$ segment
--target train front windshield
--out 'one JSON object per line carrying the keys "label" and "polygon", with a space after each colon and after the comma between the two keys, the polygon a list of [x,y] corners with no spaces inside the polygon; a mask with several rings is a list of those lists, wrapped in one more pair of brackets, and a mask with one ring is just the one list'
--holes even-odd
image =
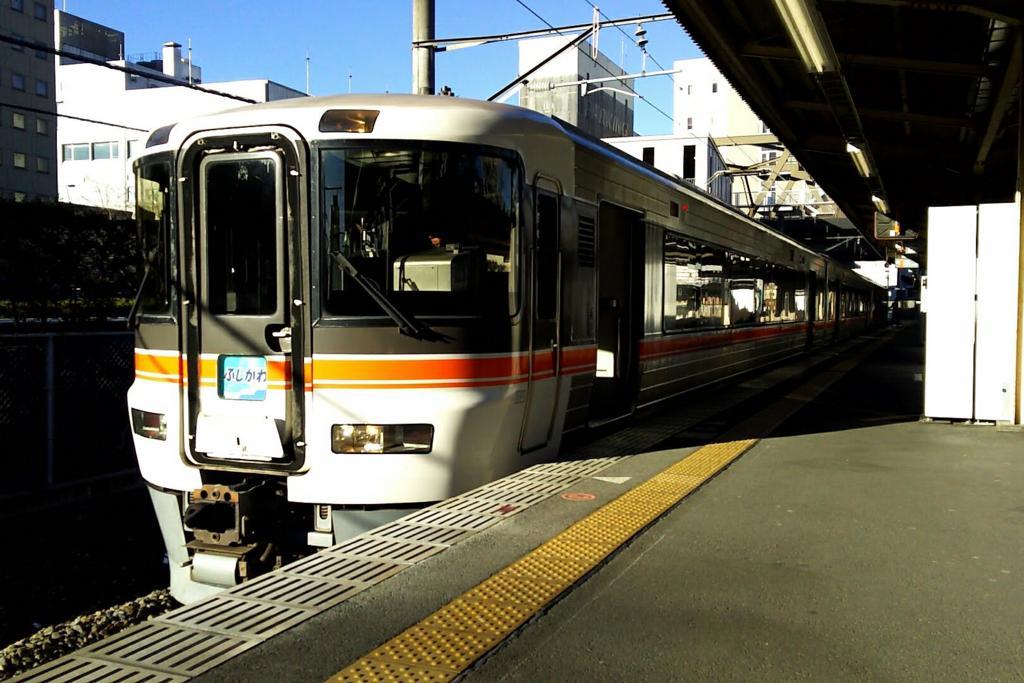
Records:
{"label": "train front windshield", "polygon": [[[520,209],[521,175],[515,155],[504,151],[468,145],[401,142],[322,150],[320,154],[324,251],[341,253],[360,273],[373,280],[380,291],[405,312],[418,316],[464,316],[507,317],[517,310],[517,249]],[[381,316],[381,306],[347,273],[333,265],[325,253],[325,313],[336,316]]]}

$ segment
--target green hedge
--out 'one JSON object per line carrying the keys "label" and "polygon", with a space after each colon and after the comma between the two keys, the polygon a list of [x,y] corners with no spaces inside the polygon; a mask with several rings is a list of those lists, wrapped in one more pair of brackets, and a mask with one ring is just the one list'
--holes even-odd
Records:
{"label": "green hedge", "polygon": [[66,204],[0,201],[0,319],[13,320],[15,324],[57,322],[67,323],[100,322],[127,315],[140,277],[135,222],[124,213],[98,210]]}

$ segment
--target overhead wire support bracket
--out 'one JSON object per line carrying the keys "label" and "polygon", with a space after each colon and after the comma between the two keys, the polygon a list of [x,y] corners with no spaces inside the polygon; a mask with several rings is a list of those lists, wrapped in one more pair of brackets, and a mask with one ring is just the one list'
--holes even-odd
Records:
{"label": "overhead wire support bracket", "polygon": [[597,22],[593,22],[525,31],[472,37],[450,38],[444,38],[412,42],[412,47],[434,47],[437,52],[481,45],[490,43],[561,34],[567,32],[594,30],[595,25],[600,28],[637,24],[639,22],[648,23],[675,19],[674,15],[670,13],[658,14]]}
{"label": "overhead wire support bracket", "polygon": [[490,96],[486,101],[495,101],[509,91],[514,89],[526,82],[531,75],[563,53],[570,49],[575,49],[587,39],[591,35],[593,30],[592,26],[587,25],[585,30],[575,38],[564,45],[524,73],[519,75],[514,79]]}

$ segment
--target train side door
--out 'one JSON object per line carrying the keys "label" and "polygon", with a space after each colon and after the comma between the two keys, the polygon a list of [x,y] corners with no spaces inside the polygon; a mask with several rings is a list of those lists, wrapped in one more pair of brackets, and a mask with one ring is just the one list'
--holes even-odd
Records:
{"label": "train side door", "polygon": [[[297,305],[301,303],[298,234],[294,155],[280,144],[247,146],[236,141],[230,148],[192,155],[192,216],[186,222],[190,267],[186,338],[188,425],[187,440],[191,457],[198,462],[253,469],[287,468],[301,464],[302,399],[302,335]],[[293,344],[299,373],[296,380]]]}
{"label": "train side door", "polygon": [[531,253],[532,292],[530,322],[530,359],[526,414],[520,440],[520,450],[524,452],[544,447],[550,440],[558,402],[560,348],[559,327],[559,312],[561,264],[560,235],[561,196],[557,192],[538,188],[535,193],[534,231]]}
{"label": "train side door", "polygon": [[597,233],[598,254],[597,263],[597,365],[590,406],[589,420],[594,425],[632,413],[639,386],[639,340],[643,330],[644,294],[644,231],[643,214],[602,200],[599,206]]}

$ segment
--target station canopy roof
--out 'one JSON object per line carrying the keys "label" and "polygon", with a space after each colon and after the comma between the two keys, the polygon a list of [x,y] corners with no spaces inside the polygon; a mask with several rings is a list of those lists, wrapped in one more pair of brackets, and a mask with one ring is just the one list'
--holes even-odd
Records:
{"label": "station canopy roof", "polygon": [[928,206],[1012,201],[1016,184],[1019,81],[1021,69],[1021,24],[1024,19],[1024,0],[979,0],[967,3],[926,0],[663,0],[664,4],[739,93],[864,234],[872,236],[877,200],[908,230],[922,231]]}

